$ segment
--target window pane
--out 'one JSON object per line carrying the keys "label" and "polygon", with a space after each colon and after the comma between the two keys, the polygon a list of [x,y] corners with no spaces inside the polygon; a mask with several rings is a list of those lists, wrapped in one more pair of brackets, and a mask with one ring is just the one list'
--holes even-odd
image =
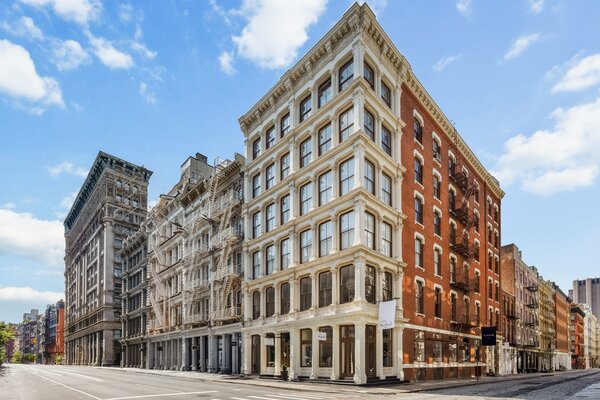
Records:
{"label": "window pane", "polygon": [[327,81],[320,85],[319,89],[318,90],[318,106],[319,108],[323,106],[327,103],[328,103],[331,98],[332,91],[331,88],[331,79],[328,79]]}
{"label": "window pane", "polygon": [[350,60],[350,61],[340,68],[339,75],[339,91],[345,90],[344,89],[348,86],[349,86],[352,80],[353,76],[353,60]]}
{"label": "window pane", "polygon": [[339,124],[339,132],[340,142],[342,142],[348,138],[352,132],[354,121],[353,107],[343,113],[340,117]]}
{"label": "window pane", "polygon": [[328,125],[322,128],[319,132],[319,154],[321,155],[327,152],[331,147],[331,126],[329,123]]}
{"label": "window pane", "polygon": [[319,205],[323,205],[327,204],[330,200],[332,195],[332,172],[328,171],[327,173],[322,174],[319,178]]}
{"label": "window pane", "polygon": [[345,303],[350,302],[354,300],[354,267],[355,266],[351,265],[340,268],[340,303]]}
{"label": "window pane", "polygon": [[355,222],[354,211],[352,211],[341,215],[340,220],[340,250],[346,249],[353,245],[354,239],[354,226]]}
{"label": "window pane", "polygon": [[352,190],[354,186],[354,159],[352,158],[340,164],[340,195],[344,195]]}

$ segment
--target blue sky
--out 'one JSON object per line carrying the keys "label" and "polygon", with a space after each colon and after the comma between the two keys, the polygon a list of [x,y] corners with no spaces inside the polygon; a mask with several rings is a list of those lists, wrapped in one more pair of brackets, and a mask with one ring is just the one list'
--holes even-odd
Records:
{"label": "blue sky", "polygon": [[[23,312],[57,300],[63,290],[63,241],[62,220],[99,149],[154,170],[150,188],[151,200],[169,189],[178,178],[180,164],[190,155],[200,151],[212,159],[243,151],[243,137],[236,119],[247,111],[305,51],[330,29],[352,3],[348,1],[305,0],[287,3],[279,0],[195,1],[7,0],[0,5],[0,207],[0,320],[17,321]],[[514,242],[523,250],[525,260],[567,291],[573,279],[600,275],[595,247],[600,242],[599,219],[593,210],[599,197],[600,135],[600,3],[595,1],[392,1],[369,1],[386,32],[409,61],[422,82],[480,159],[499,178],[506,195],[502,205],[503,244]]]}

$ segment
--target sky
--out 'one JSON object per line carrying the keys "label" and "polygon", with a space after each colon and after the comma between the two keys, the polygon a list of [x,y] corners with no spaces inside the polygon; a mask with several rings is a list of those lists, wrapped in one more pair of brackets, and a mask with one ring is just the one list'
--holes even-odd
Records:
{"label": "sky", "polygon": [[[151,169],[150,200],[169,190],[179,177],[179,168],[188,156],[201,152],[212,160],[243,152],[243,135],[236,120],[253,106],[287,70],[329,30],[352,4],[349,0],[237,0],[167,0],[163,1],[75,0],[7,0],[0,3],[0,239],[0,320],[17,322],[28,309],[45,307],[63,297],[64,241],[62,222],[99,149]],[[545,278],[556,281],[566,293],[573,279],[600,276],[595,247],[600,243],[599,216],[593,211],[599,197],[600,148],[600,1],[541,0],[500,2],[478,0],[438,1],[368,1],[386,32],[406,58],[421,81],[482,162],[499,179],[506,195],[502,203],[502,244],[517,243],[527,264],[537,266]]]}

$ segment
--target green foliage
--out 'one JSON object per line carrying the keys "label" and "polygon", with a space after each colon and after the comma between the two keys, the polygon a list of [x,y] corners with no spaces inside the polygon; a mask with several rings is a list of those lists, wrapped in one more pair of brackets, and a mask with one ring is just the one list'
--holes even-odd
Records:
{"label": "green foliage", "polygon": [[62,364],[63,357],[60,355],[56,355],[55,358],[55,364]]}
{"label": "green foliage", "polygon": [[6,355],[6,348],[7,342],[13,338],[13,333],[8,324],[0,320],[0,366],[5,361]]}
{"label": "green foliage", "polygon": [[23,357],[23,361],[27,362],[28,363],[32,363],[36,361],[36,355],[32,353],[25,353]]}
{"label": "green foliage", "polygon": [[23,360],[23,354],[22,352],[17,350],[13,354],[11,362],[14,363],[21,363]]}

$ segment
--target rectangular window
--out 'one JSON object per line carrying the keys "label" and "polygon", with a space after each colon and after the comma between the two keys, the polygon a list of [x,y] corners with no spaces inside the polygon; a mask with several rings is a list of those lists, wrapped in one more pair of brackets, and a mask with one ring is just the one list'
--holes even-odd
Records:
{"label": "rectangular window", "polygon": [[340,268],[340,304],[351,302],[354,300],[354,292],[355,288],[354,277],[354,265],[351,265]]}
{"label": "rectangular window", "polygon": [[436,362],[442,362],[442,342],[440,341],[434,341],[433,344],[433,361]]}
{"label": "rectangular window", "polygon": [[422,125],[420,121],[416,118],[415,117],[413,123],[414,139],[416,140],[420,143],[424,142],[423,141],[423,134]]}
{"label": "rectangular window", "polygon": [[332,173],[333,172],[329,171],[319,176],[319,205],[322,206],[328,203],[332,196]]}
{"label": "rectangular window", "polygon": [[260,174],[258,174],[253,177],[253,190],[252,195],[253,193],[253,198],[257,197],[261,192],[261,178]]}
{"label": "rectangular window", "polygon": [[455,258],[451,258],[450,261],[450,282],[452,283],[456,281],[456,260]]}
{"label": "rectangular window", "polygon": [[268,245],[265,250],[266,258],[266,267],[265,271],[266,275],[269,275],[273,273],[275,268],[275,249],[273,245]]}
{"label": "rectangular window", "polygon": [[273,287],[269,287],[265,289],[265,294],[266,306],[265,315],[266,317],[270,317],[274,315],[275,309],[275,291]]}
{"label": "rectangular window", "polygon": [[282,180],[286,178],[289,175],[290,171],[290,164],[289,153],[288,153],[284,155],[283,155],[280,160],[280,179]]}
{"label": "rectangular window", "polygon": [[370,112],[366,109],[364,109],[364,130],[366,134],[370,139],[374,141],[375,139],[375,118],[371,112]]}
{"label": "rectangular window", "polygon": [[256,291],[255,290],[252,297],[253,301],[252,306],[252,310],[253,319],[258,319],[260,316],[260,292]]}
{"label": "rectangular window", "polygon": [[441,216],[439,212],[435,210],[434,215],[433,223],[434,225],[434,233],[439,236],[441,236]]}
{"label": "rectangular window", "polygon": [[280,294],[281,298],[280,307],[280,314],[283,315],[289,313],[290,309],[290,287],[289,283],[283,283],[280,288]]}
{"label": "rectangular window", "polygon": [[364,160],[364,185],[368,192],[375,194],[375,168],[373,164],[369,161],[368,160]]}
{"label": "rectangular window", "polygon": [[261,139],[259,138],[254,141],[252,146],[253,152],[253,159],[256,159],[259,155],[260,157],[261,149]]}
{"label": "rectangular window", "polygon": [[420,159],[415,157],[414,162],[414,180],[422,185],[423,183],[423,165]]}
{"label": "rectangular window", "polygon": [[303,215],[310,211],[312,204],[312,183],[307,183],[300,188],[300,215]]}
{"label": "rectangular window", "polygon": [[422,200],[418,197],[415,197],[415,222],[422,224],[423,224],[423,204]]}
{"label": "rectangular window", "polygon": [[423,268],[424,264],[423,259],[423,243],[421,239],[419,238],[415,238],[415,266]]}
{"label": "rectangular window", "polygon": [[416,308],[415,306],[416,313],[423,314],[424,314],[424,285],[421,281],[417,281],[416,284],[416,288],[415,292],[416,296]]}
{"label": "rectangular window", "polygon": [[318,87],[318,107],[320,108],[326,104],[330,101],[332,95],[331,82],[331,78],[328,79]]}
{"label": "rectangular window", "polygon": [[282,117],[280,121],[280,136],[283,137],[287,134],[290,128],[290,114],[288,113]]}
{"label": "rectangular window", "polygon": [[354,123],[354,116],[353,109],[352,107],[347,110],[341,114],[339,121],[339,138],[340,142],[347,140],[352,132]]}
{"label": "rectangular window", "polygon": [[385,153],[391,156],[392,154],[392,139],[390,131],[383,125],[381,127],[381,146]]}
{"label": "rectangular window", "polygon": [[354,158],[352,158],[347,160],[340,164],[340,196],[345,194],[349,192],[353,189],[354,185]]}
{"label": "rectangular window", "polygon": [[442,317],[442,298],[441,289],[439,288],[435,288],[435,295],[434,299],[435,303],[435,317],[440,318]]}
{"label": "rectangular window", "polygon": [[288,222],[290,217],[290,195],[286,195],[281,198],[280,203],[280,224],[282,225]]}
{"label": "rectangular window", "polygon": [[355,219],[354,215],[354,211],[350,211],[340,216],[340,250],[346,249],[353,245],[354,239]]}
{"label": "rectangular window", "polygon": [[440,195],[440,191],[441,185],[438,176],[434,175],[433,178],[433,193],[435,198],[440,199],[441,199]]}
{"label": "rectangular window", "polygon": [[253,262],[253,279],[257,279],[260,278],[261,274],[261,265],[260,252],[256,251],[257,252],[253,252],[252,256]]}
{"label": "rectangular window", "polygon": [[373,68],[366,62],[364,62],[364,64],[363,75],[365,79],[369,84],[370,88],[374,90],[374,84],[375,76]]}
{"label": "rectangular window", "polygon": [[312,230],[306,230],[300,233],[300,252],[301,250],[300,259],[300,263],[304,263],[308,262],[312,254]]}
{"label": "rectangular window", "polygon": [[435,275],[441,276],[442,275],[441,258],[441,254],[440,250],[437,248],[435,249],[434,250],[434,271]]}
{"label": "rectangular window", "polygon": [[381,228],[382,244],[382,250],[383,254],[389,257],[392,257],[392,226],[384,221]]}
{"label": "rectangular window", "polygon": [[381,84],[381,97],[384,102],[387,106],[391,108],[391,91],[389,87],[382,81]]}
{"label": "rectangular window", "polygon": [[253,214],[253,238],[258,238],[261,234],[261,219],[260,212],[257,212]]}
{"label": "rectangular window", "polygon": [[435,139],[434,138],[432,147],[433,153],[433,158],[439,162],[441,163],[441,146],[439,142]]}
{"label": "rectangular window", "polygon": [[274,144],[275,140],[275,127],[273,126],[267,130],[266,135],[266,144],[265,148],[268,149]]}
{"label": "rectangular window", "polygon": [[312,367],[312,329],[303,329],[300,331],[301,339],[301,354],[302,356],[300,361],[301,367]]}
{"label": "rectangular window", "polygon": [[300,144],[300,168],[301,168],[307,165],[311,162],[312,158],[312,140],[313,139],[309,138],[301,143]]}
{"label": "rectangular window", "polygon": [[331,124],[329,124],[319,130],[318,139],[319,137],[319,155],[325,154],[331,147]]}
{"label": "rectangular window", "polygon": [[308,310],[312,306],[311,301],[312,303],[312,294],[311,277],[305,277],[300,279],[300,311]]}
{"label": "rectangular window", "polygon": [[450,297],[451,309],[451,320],[453,321],[457,321],[457,311],[456,296],[453,292]]}
{"label": "rectangular window", "polygon": [[318,329],[321,334],[325,334],[325,340],[319,340],[319,356],[320,357],[319,366],[328,368],[332,367],[333,349],[333,336],[331,327],[323,327]]}
{"label": "rectangular window", "polygon": [[308,118],[310,114],[312,107],[312,105],[311,96],[309,95],[300,102],[299,112],[300,114],[300,122],[302,122]]}
{"label": "rectangular window", "polygon": [[266,212],[266,222],[265,231],[268,232],[273,230],[274,229],[275,217],[275,205],[272,203],[268,205],[267,206],[265,210]]}
{"label": "rectangular window", "polygon": [[353,77],[353,60],[351,59],[339,69],[339,92],[343,91],[347,87],[351,84]]}
{"label": "rectangular window", "polygon": [[274,168],[275,170],[275,165],[273,164],[269,164],[271,165],[267,166],[265,171],[266,177],[266,190],[267,190],[274,186],[275,180],[275,173]]}
{"label": "rectangular window", "polygon": [[283,239],[280,243],[280,269],[282,270],[286,269],[290,266],[291,262],[290,248],[289,243],[289,239],[285,238],[287,239]]}
{"label": "rectangular window", "polygon": [[424,331],[414,331],[414,362],[425,362],[425,336]]}
{"label": "rectangular window", "polygon": [[393,367],[393,329],[386,329],[382,331],[382,344],[383,352],[382,350],[383,363],[383,367]]}
{"label": "rectangular window", "polygon": [[375,249],[376,237],[375,233],[376,225],[376,221],[375,217],[371,214],[365,211],[365,217],[366,221],[365,228],[366,243],[367,247],[372,248],[370,249]]}
{"label": "rectangular window", "polygon": [[319,256],[322,257],[329,255],[331,253],[332,243],[332,223],[330,220],[319,225]]}
{"label": "rectangular window", "polygon": [[319,274],[319,307],[323,307],[328,306],[332,303],[332,275],[330,271],[326,271]]}
{"label": "rectangular window", "polygon": [[375,268],[371,266],[367,266],[366,270],[365,279],[365,298],[367,302],[375,304],[376,302],[376,273]]}
{"label": "rectangular window", "polygon": [[393,296],[393,277],[391,273],[389,272],[384,272],[383,276],[382,289],[382,299],[383,301],[387,301],[392,300]]}
{"label": "rectangular window", "polygon": [[392,205],[392,181],[390,177],[386,174],[382,172],[381,187],[381,196],[382,200],[385,204]]}

